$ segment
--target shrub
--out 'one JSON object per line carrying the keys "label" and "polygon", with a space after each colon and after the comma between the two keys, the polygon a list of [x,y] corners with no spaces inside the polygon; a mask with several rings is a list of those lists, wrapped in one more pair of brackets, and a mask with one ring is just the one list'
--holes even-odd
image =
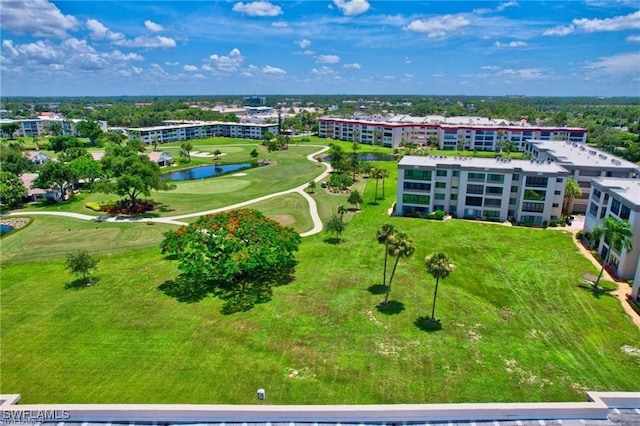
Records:
{"label": "shrub", "polygon": [[584,232],[582,231],[578,231],[576,234],[576,239],[578,240],[582,240],[585,236]]}
{"label": "shrub", "polygon": [[545,230],[549,225],[549,222],[545,220],[542,225]]}
{"label": "shrub", "polygon": [[98,212],[102,210],[102,206],[99,203],[95,202],[87,202],[86,204],[85,202],[85,207],[93,211],[94,211]]}
{"label": "shrub", "polygon": [[443,220],[445,215],[445,212],[441,210],[438,210],[434,212],[434,218],[437,220]]}

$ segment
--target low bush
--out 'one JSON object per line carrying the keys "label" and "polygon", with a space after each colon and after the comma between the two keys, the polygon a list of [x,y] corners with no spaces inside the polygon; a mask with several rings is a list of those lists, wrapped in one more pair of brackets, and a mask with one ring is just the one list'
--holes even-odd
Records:
{"label": "low bush", "polygon": [[130,200],[121,200],[114,203],[104,206],[102,206],[101,210],[108,213],[113,214],[124,214],[128,215],[135,214],[143,214],[154,210],[155,206],[154,206],[153,202],[146,200],[137,200],[136,205],[132,207]]}
{"label": "low bush", "polygon": [[93,211],[100,212],[98,211],[102,211],[102,207],[99,203],[95,202],[86,202],[85,205],[85,207]]}

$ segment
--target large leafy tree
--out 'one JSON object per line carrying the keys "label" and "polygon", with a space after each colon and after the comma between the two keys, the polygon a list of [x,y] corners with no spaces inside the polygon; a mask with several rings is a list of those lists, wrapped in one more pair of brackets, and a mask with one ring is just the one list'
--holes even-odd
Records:
{"label": "large leafy tree", "polygon": [[633,248],[632,244],[633,234],[631,226],[628,220],[619,220],[609,216],[605,218],[605,219],[602,227],[597,227],[593,230],[592,234],[596,236],[598,240],[603,236],[605,241],[609,246],[606,257],[603,261],[600,272],[594,284],[594,288],[596,289],[602,277],[605,267],[609,264],[611,257],[611,253],[614,249],[619,252],[626,251],[631,251]]}
{"label": "large leafy tree", "polygon": [[14,174],[6,171],[0,171],[0,203],[11,207],[20,203],[23,198],[27,196],[27,191],[23,184],[22,180]]}
{"label": "large leafy tree", "polygon": [[425,257],[425,265],[427,272],[433,276],[436,280],[436,285],[435,285],[433,302],[431,319],[435,320],[435,312],[436,300],[439,282],[439,280],[447,277],[454,269],[454,265],[445,253],[437,252],[439,253]]}
{"label": "large leafy tree", "polygon": [[67,150],[71,148],[82,147],[83,143],[76,137],[72,135],[63,135],[61,136],[56,136],[49,138],[48,149],[52,150],[55,152],[62,152]]}
{"label": "large leafy tree", "polygon": [[570,214],[573,208],[573,200],[581,195],[582,191],[577,181],[571,178],[568,178],[566,183],[565,190],[565,202],[563,206],[565,214]]}
{"label": "large leafy tree", "polygon": [[99,162],[90,157],[85,156],[81,156],[73,160],[69,163],[69,166],[78,180],[83,179],[86,183],[91,186],[95,181],[97,179],[102,176],[102,169]]}
{"label": "large leafy tree", "polygon": [[77,123],[76,128],[79,135],[83,137],[89,138],[92,145],[95,145],[97,140],[103,133],[102,129],[97,121],[93,120],[84,120]]}
{"label": "large leafy tree", "polygon": [[36,187],[46,189],[53,188],[60,192],[60,194],[62,201],[66,201],[67,194],[78,180],[75,170],[65,163],[52,161],[47,161],[39,171],[38,177],[33,184]]}
{"label": "large leafy tree", "polygon": [[388,283],[384,301],[383,300],[382,305],[386,305],[388,302],[388,298],[390,293],[391,287],[400,258],[408,258],[412,256],[415,251],[415,247],[412,239],[408,235],[403,232],[397,232],[390,236],[387,248],[388,254],[396,258],[395,260],[391,275]]}
{"label": "large leafy tree", "polygon": [[376,233],[376,238],[379,244],[383,244],[385,252],[384,260],[383,275],[383,280],[382,285],[386,287],[386,277],[388,258],[389,253],[388,248],[391,236],[395,234],[396,230],[392,224],[386,223],[379,228]]}
{"label": "large leafy tree", "polygon": [[258,210],[242,209],[200,217],[197,221],[176,231],[167,232],[161,245],[163,254],[168,254],[177,257],[181,281],[198,285],[205,283],[211,291],[238,293],[245,296],[252,292],[270,291],[271,286],[285,282],[294,270],[297,263],[293,253],[298,250],[301,238],[292,228],[282,226],[277,222],[266,217]]}
{"label": "large leafy tree", "polygon": [[9,172],[15,175],[20,175],[24,172],[33,169],[34,167],[33,163],[24,155],[21,147],[19,144],[9,143],[3,143],[0,144],[0,169],[3,171]]}
{"label": "large leafy tree", "polygon": [[0,124],[0,129],[9,136],[10,139],[14,139],[14,133],[22,126],[17,122],[8,122],[10,123],[5,123],[1,125]]}

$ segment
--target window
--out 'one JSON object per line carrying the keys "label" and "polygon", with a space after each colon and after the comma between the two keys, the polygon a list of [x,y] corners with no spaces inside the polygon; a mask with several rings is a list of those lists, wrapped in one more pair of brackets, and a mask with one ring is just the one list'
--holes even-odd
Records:
{"label": "window", "polygon": [[559,203],[553,203],[552,206],[553,208],[557,208],[559,207]]}
{"label": "window", "polygon": [[532,176],[527,176],[526,180],[526,184],[527,186],[536,187],[546,187],[548,182],[548,178],[544,177]]}
{"label": "window", "polygon": [[444,177],[442,176],[446,177],[448,174],[447,170],[437,170],[437,176]]}
{"label": "window", "polygon": [[544,201],[546,196],[546,191],[544,190],[537,190],[525,189],[524,195],[524,199],[527,200],[540,201]]}
{"label": "window", "polygon": [[488,174],[487,179],[488,182],[499,183],[505,182],[504,181],[504,175],[498,174]]}
{"label": "window", "polygon": [[465,200],[465,204],[471,206],[482,206],[482,197],[477,197],[467,196]]}
{"label": "window", "polygon": [[592,198],[595,200],[599,200],[601,196],[601,191],[596,188],[593,188]]}
{"label": "window", "polygon": [[483,213],[484,216],[490,219],[495,218],[499,218],[500,216],[500,212],[498,211],[488,210],[484,210]]}
{"label": "window", "polygon": [[483,181],[485,180],[485,174],[483,173],[469,173],[468,175],[468,179],[478,181],[478,180]]}
{"label": "window", "polygon": [[436,193],[435,195],[435,199],[438,200],[444,200],[446,198],[446,194],[442,193]]}
{"label": "window", "polygon": [[561,191],[557,190],[555,192],[554,190],[554,195],[561,195]]}
{"label": "window", "polygon": [[446,188],[446,182],[436,182],[436,188]]}
{"label": "window", "polygon": [[518,186],[511,186],[511,193],[515,193],[518,192]]}
{"label": "window", "polygon": [[589,214],[594,217],[597,217],[598,213],[598,206],[596,203],[592,202],[591,202],[589,206]]}
{"label": "window", "polygon": [[544,204],[542,203],[526,202],[524,202],[522,206],[522,211],[527,212],[543,212],[544,210]]}
{"label": "window", "polygon": [[432,172],[427,170],[406,169],[404,175],[405,179],[418,180],[431,180],[432,178]]}
{"label": "window", "polygon": [[620,212],[619,217],[624,220],[628,220],[630,216],[630,208],[622,204]]}
{"label": "window", "polygon": [[451,194],[450,197],[451,200],[453,201],[458,200],[458,194]]}
{"label": "window", "polygon": [[561,183],[565,180],[562,178],[557,178],[556,181],[557,183]]}
{"label": "window", "polygon": [[518,204],[517,203],[517,199],[515,198],[510,198],[509,200],[509,204],[512,205]]}
{"label": "window", "polygon": [[405,194],[404,194],[403,195],[403,203],[417,204],[421,204],[426,205],[430,203],[430,196],[428,195]]}
{"label": "window", "polygon": [[600,218],[601,219],[603,219],[605,216],[607,212],[606,205],[601,209]]}
{"label": "window", "polygon": [[520,179],[520,175],[518,174],[513,174],[512,180],[514,181],[518,181]]}
{"label": "window", "polygon": [[467,187],[467,193],[470,194],[483,194],[484,192],[484,186],[482,185],[476,185],[468,184]]}
{"label": "window", "polygon": [[458,177],[460,176],[460,172],[458,170],[454,170],[452,173],[453,177]]}
{"label": "window", "polygon": [[620,213],[621,202],[616,199],[612,199],[610,211],[617,215]]}
{"label": "window", "polygon": [[500,207],[501,205],[501,199],[496,199],[488,198],[484,200],[484,206],[487,207]]}
{"label": "window", "polygon": [[430,183],[426,183],[410,182],[405,181],[403,185],[404,189],[408,190],[425,191],[430,191],[431,189],[431,185]]}
{"label": "window", "polygon": [[503,191],[503,188],[501,187],[491,187],[489,186],[485,188],[485,194],[498,195],[502,195]]}

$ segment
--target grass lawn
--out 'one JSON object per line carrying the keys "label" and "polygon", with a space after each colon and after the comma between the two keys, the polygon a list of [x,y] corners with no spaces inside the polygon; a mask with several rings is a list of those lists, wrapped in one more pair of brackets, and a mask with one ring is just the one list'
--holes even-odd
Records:
{"label": "grass lawn", "polygon": [[[39,217],[26,229],[2,239],[1,321],[0,388],[1,393],[22,393],[22,403],[111,403],[255,403],[255,389],[265,387],[271,404],[394,403],[485,401],[583,401],[585,390],[637,391],[640,361],[620,350],[623,345],[639,346],[640,330],[626,317],[618,299],[580,287],[583,272],[596,273],[595,267],[578,253],[569,233],[454,220],[443,222],[385,216],[394,198],[394,178],[386,180],[386,199],[373,201],[374,181],[364,181],[364,211],[352,215],[341,245],[326,244],[324,233],[303,239],[294,282],[275,288],[272,300],[247,312],[229,315],[219,313],[223,302],[210,296],[196,303],[181,303],[157,288],[177,275],[176,263],[159,255],[162,225],[91,223]],[[379,310],[383,249],[375,240],[376,229],[387,220],[410,235],[416,244],[416,255],[399,263],[387,310]],[[426,331],[413,322],[430,313],[434,281],[423,269],[424,255],[442,250],[452,258],[457,269],[440,284],[436,315],[442,323],[442,330]],[[78,246],[101,252],[96,285],[82,289],[65,289],[71,278],[64,269],[64,253]],[[273,200],[260,207],[278,216],[299,210],[296,196]],[[323,210],[331,213],[346,195],[335,196],[318,190],[314,197],[336,203]]]}

